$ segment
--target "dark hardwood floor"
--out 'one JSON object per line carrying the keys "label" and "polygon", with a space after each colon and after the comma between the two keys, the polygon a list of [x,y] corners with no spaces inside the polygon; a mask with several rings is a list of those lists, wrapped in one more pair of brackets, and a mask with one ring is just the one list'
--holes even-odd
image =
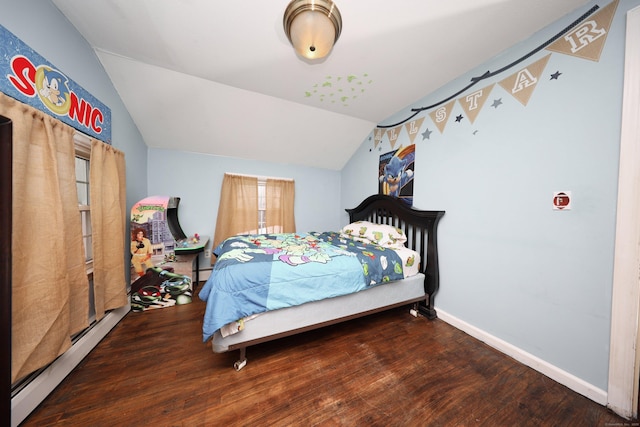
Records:
{"label": "dark hardwood floor", "polygon": [[487,346],[442,321],[411,317],[407,309],[398,309],[249,348],[247,366],[237,373],[232,366],[239,352],[215,354],[201,340],[201,321],[205,304],[196,299],[192,304],[141,313],[130,313],[22,425],[27,426],[232,426],[238,425],[291,426],[608,426],[635,425],[599,405]]}

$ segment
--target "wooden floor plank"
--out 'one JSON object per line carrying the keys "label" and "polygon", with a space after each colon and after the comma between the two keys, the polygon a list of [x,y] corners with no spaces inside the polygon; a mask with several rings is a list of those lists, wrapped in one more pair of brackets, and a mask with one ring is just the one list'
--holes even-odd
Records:
{"label": "wooden floor plank", "polygon": [[248,348],[248,365],[237,373],[232,367],[238,352],[216,354],[200,340],[204,304],[196,299],[192,304],[127,315],[50,396],[24,421],[23,426],[247,426],[258,425],[281,426],[409,426],[608,426],[633,424],[599,405],[487,346],[442,321],[413,317],[403,308]]}

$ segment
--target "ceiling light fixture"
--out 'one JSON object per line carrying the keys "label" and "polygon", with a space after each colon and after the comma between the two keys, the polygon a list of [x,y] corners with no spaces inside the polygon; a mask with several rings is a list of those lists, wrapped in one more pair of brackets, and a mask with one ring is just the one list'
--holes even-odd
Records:
{"label": "ceiling light fixture", "polygon": [[325,57],[331,50],[341,33],[342,21],[339,11],[332,0],[292,0],[286,8],[283,19],[284,31],[297,53],[306,59],[319,59]]}

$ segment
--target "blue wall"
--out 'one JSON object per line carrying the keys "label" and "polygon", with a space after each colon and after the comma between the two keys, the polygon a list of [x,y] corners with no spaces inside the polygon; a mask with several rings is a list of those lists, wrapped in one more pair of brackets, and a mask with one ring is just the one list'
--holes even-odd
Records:
{"label": "blue wall", "polygon": [[[419,132],[433,131],[428,139],[419,134],[415,140],[416,147],[414,207],[447,210],[439,231],[441,287],[436,299],[437,308],[547,362],[599,388],[607,390],[621,107],[623,80],[625,12],[640,4],[639,0],[620,2],[599,62],[544,50],[515,67],[480,83],[455,99],[496,82],[487,101],[472,124],[457,101],[442,134],[426,111],[415,118],[426,117]],[[610,2],[593,2],[424,98],[381,123],[394,124],[411,116],[411,108],[427,107],[451,96],[468,85],[472,78],[504,67],[544,43],[596,4],[603,8]],[[392,149],[387,137],[376,148],[371,133],[342,172],[342,208],[350,206],[376,190],[379,155]],[[496,83],[550,53],[549,61],[526,107]],[[558,211],[552,210],[553,191],[572,191],[572,210]],[[411,143],[404,130],[394,148]],[[553,81],[549,76],[558,70],[563,74]],[[502,105],[491,107],[494,99],[501,99]],[[460,114],[466,117],[458,123],[454,118]]]}

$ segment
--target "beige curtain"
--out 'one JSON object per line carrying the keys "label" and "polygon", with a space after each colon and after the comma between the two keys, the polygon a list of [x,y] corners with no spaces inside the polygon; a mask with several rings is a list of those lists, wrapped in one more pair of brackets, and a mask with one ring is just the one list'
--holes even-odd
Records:
{"label": "beige curtain", "polygon": [[111,146],[93,139],[92,144],[90,164],[90,199],[93,247],[93,264],[94,298],[96,314],[96,319],[100,320],[104,315],[105,311],[127,305],[124,252],[129,250],[125,246],[126,190],[125,165],[124,154]]}
{"label": "beige curtain", "polygon": [[[255,233],[258,229],[258,179],[254,177],[226,174],[225,173],[222,185],[220,200],[212,248],[214,249],[223,241],[227,238],[242,233]],[[215,257],[212,253],[211,264],[215,263]]]}
{"label": "beige curtain", "polygon": [[297,230],[295,226],[294,207],[295,183],[291,180],[270,179],[270,178],[266,180],[266,224],[267,232],[272,233],[293,233]]}
{"label": "beige curtain", "polygon": [[0,93],[0,114],[13,120],[12,283],[12,382],[48,364],[71,346],[70,336],[88,326],[88,281],[86,275],[80,216],[75,181],[75,152],[72,128],[35,109]]}

